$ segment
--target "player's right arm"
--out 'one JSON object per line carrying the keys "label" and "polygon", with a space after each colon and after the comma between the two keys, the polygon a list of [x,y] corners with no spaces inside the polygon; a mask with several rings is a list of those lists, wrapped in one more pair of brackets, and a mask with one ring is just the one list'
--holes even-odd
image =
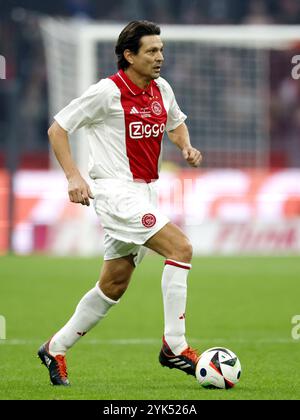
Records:
{"label": "player's right arm", "polygon": [[89,186],[80,173],[72,157],[69,143],[68,132],[59,125],[57,121],[56,121],[49,127],[48,134],[50,143],[55,155],[65,174],[68,181],[68,193],[71,202],[78,203],[89,206],[90,204],[89,198],[93,198],[93,196]]}
{"label": "player's right arm", "polygon": [[69,184],[68,189],[70,201],[76,203],[80,203],[84,205],[89,205],[89,198],[93,198],[90,188],[86,181],[82,177],[71,155],[69,139],[69,135],[78,129],[87,126],[91,126],[102,122],[106,116],[113,98],[112,90],[113,82],[107,78],[102,80],[91,86],[79,97],[73,100],[54,117],[54,122],[49,129],[48,133],[51,145],[57,159],[65,173]]}

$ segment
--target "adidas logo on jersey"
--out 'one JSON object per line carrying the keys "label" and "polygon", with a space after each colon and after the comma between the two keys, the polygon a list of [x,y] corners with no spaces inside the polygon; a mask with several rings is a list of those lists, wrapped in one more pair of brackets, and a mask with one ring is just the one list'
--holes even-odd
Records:
{"label": "adidas logo on jersey", "polygon": [[139,114],[140,112],[134,107],[132,107],[130,113],[131,114]]}

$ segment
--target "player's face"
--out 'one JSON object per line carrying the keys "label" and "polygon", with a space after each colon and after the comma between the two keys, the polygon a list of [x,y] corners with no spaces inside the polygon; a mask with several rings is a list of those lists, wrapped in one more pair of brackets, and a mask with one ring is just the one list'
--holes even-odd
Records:
{"label": "player's face", "polygon": [[160,73],[162,64],[164,60],[163,53],[163,44],[159,35],[148,35],[142,37],[140,41],[140,48],[137,54],[132,54],[131,57],[132,63],[130,68],[136,72],[140,76],[147,80],[151,80],[160,77]]}

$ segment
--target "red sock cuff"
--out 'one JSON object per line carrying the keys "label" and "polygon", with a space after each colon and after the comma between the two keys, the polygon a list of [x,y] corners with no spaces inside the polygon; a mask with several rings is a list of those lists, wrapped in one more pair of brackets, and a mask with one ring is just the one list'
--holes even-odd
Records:
{"label": "red sock cuff", "polygon": [[167,259],[166,261],[165,259],[165,265],[171,265],[180,268],[184,269],[189,270],[192,268],[192,265],[187,263],[179,262],[171,259]]}

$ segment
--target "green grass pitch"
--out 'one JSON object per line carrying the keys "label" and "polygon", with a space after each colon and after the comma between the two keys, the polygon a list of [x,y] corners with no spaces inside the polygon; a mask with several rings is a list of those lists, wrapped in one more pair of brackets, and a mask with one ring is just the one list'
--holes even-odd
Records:
{"label": "green grass pitch", "polygon": [[189,343],[201,351],[213,346],[227,347],[239,356],[243,369],[240,383],[232,390],[206,390],[200,387],[194,378],[174,369],[161,368],[158,361],[163,325],[163,315],[160,285],[163,260],[160,256],[148,255],[136,270],[128,290],[120,302],[103,321],[78,342],[68,354],[68,368],[71,387],[54,387],[49,384],[48,372],[36,357],[37,348],[67,321],[82,295],[96,283],[102,259],[56,258],[36,256],[26,257],[0,257],[0,314],[6,317],[7,339],[0,341],[0,399],[61,399],[138,400],[277,399],[300,399],[299,355],[300,340],[292,339],[292,317],[300,313],[300,259],[296,257],[216,257],[194,258],[189,280],[186,324]]}

